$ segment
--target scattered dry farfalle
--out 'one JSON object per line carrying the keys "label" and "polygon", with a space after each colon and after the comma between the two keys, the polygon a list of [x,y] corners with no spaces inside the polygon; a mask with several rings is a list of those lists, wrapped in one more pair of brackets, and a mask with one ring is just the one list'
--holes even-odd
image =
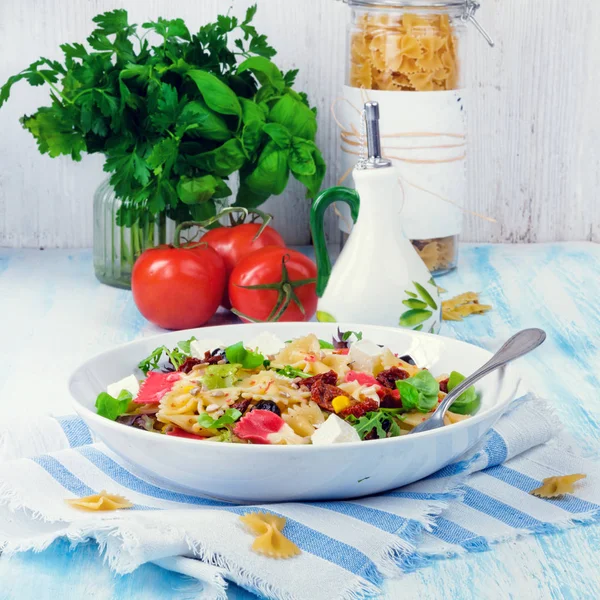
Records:
{"label": "scattered dry farfalle", "polygon": [[555,476],[547,478],[542,481],[542,486],[531,491],[530,494],[543,498],[553,498],[565,495],[566,494],[574,493],[574,483],[580,480],[586,478],[586,474],[571,474],[573,475]]}
{"label": "scattered dry farfalle", "polygon": [[443,320],[450,321],[462,321],[463,318],[474,314],[482,314],[493,309],[491,305],[479,304],[479,295],[474,292],[468,292],[442,302],[442,314]]}
{"label": "scattered dry farfalle", "polygon": [[256,552],[271,558],[275,558],[279,559],[290,558],[301,553],[301,550],[290,540],[283,535],[282,531],[286,523],[286,519],[269,513],[260,513],[256,512],[240,516],[240,520],[257,536],[252,545],[252,549]]}
{"label": "scattered dry farfalle", "polygon": [[128,508],[132,508],[133,504],[125,498],[119,495],[110,494],[104,490],[99,493],[87,497],[65,500],[66,503],[80,510],[91,511],[109,511]]}

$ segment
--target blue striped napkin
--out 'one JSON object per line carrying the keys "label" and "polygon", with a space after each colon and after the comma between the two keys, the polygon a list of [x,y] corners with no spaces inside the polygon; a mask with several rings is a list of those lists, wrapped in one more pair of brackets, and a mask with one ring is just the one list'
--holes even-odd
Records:
{"label": "blue striped napkin", "polygon": [[[531,533],[549,533],[577,524],[597,520],[600,515],[600,470],[597,464],[580,456],[559,433],[559,426],[544,401],[530,395],[516,402],[476,450],[425,480],[382,495],[346,501],[241,506],[191,495],[175,488],[167,489],[149,477],[144,476],[101,444],[92,443],[89,431],[77,417],[29,419],[20,432],[17,423],[0,432],[0,546],[5,553],[43,549],[61,536],[77,542],[95,538],[115,573],[127,573],[149,561],[196,578],[198,599],[225,599],[227,579],[268,598],[299,600],[354,600],[377,596],[385,577],[397,577],[437,559],[488,549],[491,544]],[[301,548],[302,554],[290,560],[272,560],[251,552],[252,537],[239,521],[239,516],[257,510],[274,512],[287,518],[285,534]],[[64,503],[65,499],[89,495],[104,490],[125,496],[135,504],[134,509],[104,513],[83,513]],[[576,495],[544,501],[529,494],[545,477],[582,472],[589,476],[577,484]]]}

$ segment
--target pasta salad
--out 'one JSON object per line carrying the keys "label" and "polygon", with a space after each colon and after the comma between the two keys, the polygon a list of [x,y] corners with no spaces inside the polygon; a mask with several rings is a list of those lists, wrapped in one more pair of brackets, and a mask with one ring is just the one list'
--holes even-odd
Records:
{"label": "pasta salad", "polygon": [[[363,339],[361,332],[339,332],[331,341],[320,340],[313,334],[284,342],[266,332],[247,343],[240,342],[228,346],[217,340],[184,340],[174,350],[161,345],[137,365],[144,375],[141,383],[134,374],[112,384],[96,398],[97,414],[128,426],[160,434],[216,442],[291,445],[345,443],[401,436],[428,418],[448,392],[463,380],[464,376],[457,372],[435,377],[426,368],[420,368],[409,355],[401,356],[384,347]],[[445,417],[447,425],[469,418],[480,408],[480,397],[472,386],[458,398]]]}

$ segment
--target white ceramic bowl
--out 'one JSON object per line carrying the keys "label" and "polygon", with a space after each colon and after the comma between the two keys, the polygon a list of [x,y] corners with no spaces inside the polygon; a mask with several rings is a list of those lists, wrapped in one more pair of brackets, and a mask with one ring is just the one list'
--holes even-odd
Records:
{"label": "white ceramic bowl", "polygon": [[[487,376],[476,387],[482,395],[482,406],[477,415],[460,423],[434,431],[388,439],[326,446],[273,446],[233,444],[192,440],[154,434],[113,422],[96,414],[94,405],[97,394],[113,382],[134,372],[138,362],[159,345],[175,346],[177,342],[190,337],[219,339],[227,343],[249,340],[262,331],[269,331],[285,340],[315,333],[319,338],[328,339],[336,332],[338,324],[314,323],[277,323],[232,325],[169,333],[133,342],[96,356],[74,371],[69,383],[76,412],[83,418],[95,435],[117,454],[132,464],[132,469],[150,474],[170,486],[174,485],[204,495],[230,501],[261,502],[352,498],[381,492],[405,485],[425,477],[447,465],[473,446],[495,423],[517,392],[519,378],[510,367]],[[486,362],[492,355],[484,349],[448,338],[396,328],[340,324],[342,330],[362,331],[364,338],[387,346],[394,352],[411,355],[420,367],[428,367],[435,376],[455,370],[468,375]]]}

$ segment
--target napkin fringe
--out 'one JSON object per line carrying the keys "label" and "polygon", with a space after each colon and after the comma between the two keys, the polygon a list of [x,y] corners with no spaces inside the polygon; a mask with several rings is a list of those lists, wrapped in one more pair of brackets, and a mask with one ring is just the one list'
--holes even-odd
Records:
{"label": "napkin fringe", "polygon": [[[137,548],[141,546],[137,537],[124,522],[91,526],[87,536],[83,531],[83,539],[95,539],[105,560],[113,571],[119,574],[127,574],[138,568],[142,561],[136,558]],[[260,576],[229,560],[220,554],[206,547],[201,540],[186,536],[184,540],[194,557],[206,564],[225,570],[229,579],[253,593],[278,600],[298,600],[298,597],[288,593],[264,581]],[[365,578],[357,575],[346,582],[346,587],[336,596],[336,600],[366,600],[379,595],[382,576],[378,573],[368,573]],[[214,584],[219,585],[218,578]]]}

